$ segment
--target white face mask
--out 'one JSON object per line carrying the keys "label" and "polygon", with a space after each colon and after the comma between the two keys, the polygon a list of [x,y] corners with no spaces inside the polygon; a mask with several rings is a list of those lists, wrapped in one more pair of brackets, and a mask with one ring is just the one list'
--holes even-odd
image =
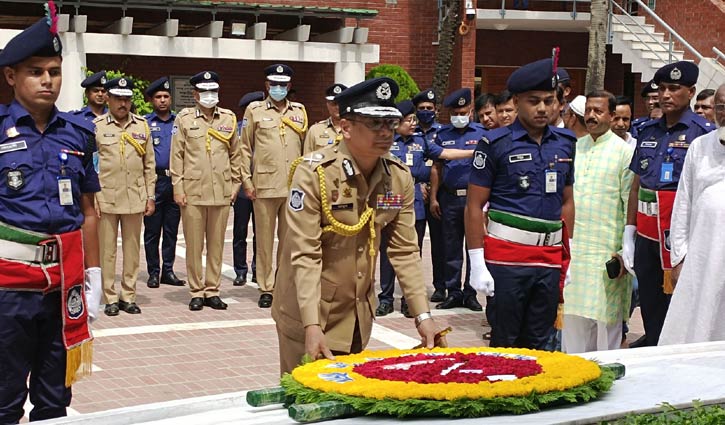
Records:
{"label": "white face mask", "polygon": [[203,91],[205,92],[200,92],[199,97],[199,103],[203,106],[207,108],[212,108],[218,104],[219,99],[218,92],[210,91]]}
{"label": "white face mask", "polygon": [[469,123],[469,117],[470,116],[467,115],[463,116],[450,116],[450,120],[452,125],[456,128],[460,129],[466,127]]}

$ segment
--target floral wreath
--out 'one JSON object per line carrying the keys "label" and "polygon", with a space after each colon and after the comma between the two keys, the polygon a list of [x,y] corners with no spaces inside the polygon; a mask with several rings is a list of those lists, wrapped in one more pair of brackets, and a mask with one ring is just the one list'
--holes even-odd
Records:
{"label": "floral wreath", "polygon": [[616,373],[599,366],[596,362],[562,353],[523,349],[474,347],[470,348],[444,348],[409,350],[366,351],[358,354],[337,357],[335,361],[320,360],[301,365],[281,379],[286,394],[298,404],[331,401],[343,402],[363,414],[383,414],[401,417],[420,416],[475,417],[504,413],[520,414],[539,410],[547,406],[591,401],[610,388]]}

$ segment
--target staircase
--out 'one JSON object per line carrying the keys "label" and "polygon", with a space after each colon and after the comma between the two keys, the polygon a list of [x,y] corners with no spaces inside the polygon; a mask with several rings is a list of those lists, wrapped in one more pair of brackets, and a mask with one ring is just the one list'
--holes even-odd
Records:
{"label": "staircase", "polygon": [[698,89],[711,88],[716,88],[721,84],[725,83],[725,67],[717,58],[725,59],[720,51],[713,49],[716,54],[715,58],[705,57],[694,49],[641,1],[635,0],[639,5],[640,9],[649,14],[667,30],[668,34],[656,32],[655,26],[647,23],[644,16],[632,16],[615,1],[610,0],[609,27],[609,39],[614,53],[621,54],[623,62],[631,64],[632,71],[640,73],[642,82],[646,82],[652,79],[656,70],[668,63],[684,60],[685,56],[685,51],[675,49],[675,40],[687,48],[691,57],[695,57],[700,70],[700,74],[697,85]]}

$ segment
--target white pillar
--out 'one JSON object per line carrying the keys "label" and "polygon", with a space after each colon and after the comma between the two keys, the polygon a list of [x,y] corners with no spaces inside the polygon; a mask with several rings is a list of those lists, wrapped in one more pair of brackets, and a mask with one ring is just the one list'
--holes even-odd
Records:
{"label": "white pillar", "polygon": [[365,64],[361,62],[339,62],[335,64],[334,74],[335,73],[334,82],[344,84],[348,86],[351,86],[365,80]]}
{"label": "white pillar", "polygon": [[83,102],[84,90],[80,85],[85,77],[83,70],[86,64],[86,57],[85,53],[79,52],[67,52],[64,48],[63,57],[62,70],[63,80],[60,95],[56,103],[59,110],[64,111],[68,111],[82,108]]}

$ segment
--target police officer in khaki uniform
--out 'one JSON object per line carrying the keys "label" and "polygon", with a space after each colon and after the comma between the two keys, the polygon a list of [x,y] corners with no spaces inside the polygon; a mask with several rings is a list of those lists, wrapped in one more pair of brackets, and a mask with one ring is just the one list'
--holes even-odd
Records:
{"label": "police officer in khaki uniform", "polygon": [[375,260],[382,233],[388,238],[388,256],[394,267],[420,336],[427,347],[433,348],[436,326],[430,314],[422,273],[415,227],[413,179],[406,165],[389,153],[395,128],[399,125],[401,116],[394,103],[398,90],[397,84],[390,78],[378,78],[363,82],[348,89],[336,98],[342,115],[341,127],[344,139],[340,143],[309,154],[292,167],[292,182],[285,208],[288,230],[281,242],[281,257],[285,259],[278,267],[272,314],[277,326],[282,374],[291,371],[305,353],[313,357],[333,358],[333,354],[355,353],[364,349],[370,338],[375,303],[374,286]]}
{"label": "police officer in khaki uniform", "polygon": [[269,96],[263,101],[254,102],[249,105],[244,116],[242,135],[242,182],[247,197],[254,202],[254,210],[257,241],[257,278],[261,293],[258,304],[262,308],[269,308],[272,303],[272,291],[274,287],[273,256],[275,226],[280,241],[285,233],[284,206],[288,190],[288,173],[291,163],[302,155],[303,142],[307,128],[307,117],[304,105],[287,100],[287,93],[291,86],[292,69],[288,65],[276,64],[264,69],[267,76],[266,86]]}
{"label": "police officer in khaki uniform", "polygon": [[[183,109],[177,116],[173,130],[170,170],[175,202],[180,205],[185,239],[187,272],[191,296],[189,309],[193,311],[201,310],[205,305],[215,309],[226,309],[228,305],[220,299],[219,294],[224,237],[231,205],[235,200],[241,184],[240,169],[241,155],[236,127],[236,115],[230,110],[217,107],[218,100],[219,78],[215,72],[203,71],[190,78],[196,107]],[[202,253],[206,241],[206,275],[202,276]]]}
{"label": "police officer in khaki uniform", "polygon": [[[155,207],[155,187],[156,179],[154,149],[150,143],[150,130],[144,118],[130,112],[134,85],[132,80],[121,77],[107,81],[104,86],[108,94],[109,112],[94,120],[98,152],[98,171],[101,189],[97,194],[100,248],[103,287],[106,304],[104,311],[106,315],[117,316],[120,309],[130,314],[138,314],[142,311],[135,303],[136,280],[139,268],[140,234],[143,216],[153,214]],[[119,222],[121,226],[123,257],[123,268],[120,298],[115,289],[115,276],[118,230]]]}
{"label": "police officer in khaki uniform", "polygon": [[339,142],[342,138],[340,127],[340,118],[339,109],[335,97],[348,87],[344,85],[337,83],[327,88],[325,92],[326,105],[329,115],[327,119],[318,122],[311,126],[308,131],[305,138],[303,150],[305,154],[313,151]]}

